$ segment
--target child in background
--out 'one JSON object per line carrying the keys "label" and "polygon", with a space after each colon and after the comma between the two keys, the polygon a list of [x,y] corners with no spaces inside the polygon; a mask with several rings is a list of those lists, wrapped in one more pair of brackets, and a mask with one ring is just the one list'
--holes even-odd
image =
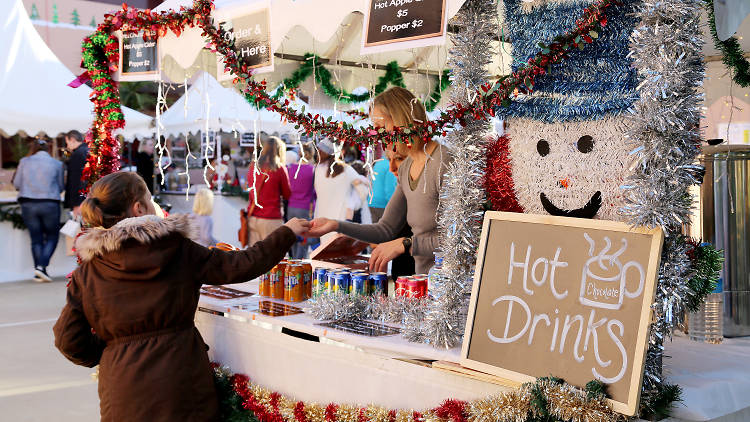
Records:
{"label": "child in background", "polygon": [[193,221],[194,227],[199,230],[196,242],[205,247],[216,244],[217,240],[213,236],[213,226],[212,215],[213,211],[214,195],[212,191],[206,188],[201,188],[196,194],[194,198],[193,211],[190,215]]}
{"label": "child in background", "polygon": [[351,167],[356,171],[359,176],[361,183],[355,186],[355,189],[351,190],[348,199],[348,208],[351,209],[352,215],[351,221],[358,223],[368,224],[372,224],[372,218],[369,210],[368,199],[371,189],[371,185],[368,172],[362,161],[357,160],[351,163]]}

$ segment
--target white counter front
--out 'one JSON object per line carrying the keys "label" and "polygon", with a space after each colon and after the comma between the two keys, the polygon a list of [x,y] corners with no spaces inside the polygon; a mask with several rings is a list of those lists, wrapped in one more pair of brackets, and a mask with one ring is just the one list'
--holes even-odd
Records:
{"label": "white counter front", "polygon": [[[435,361],[459,362],[459,349],[439,350],[427,345],[410,343],[398,336],[370,337],[347,333],[320,326],[318,321],[306,314],[272,317],[251,311],[260,300],[271,300],[255,296],[226,300],[201,296],[199,311],[196,315],[196,324],[210,348],[209,353],[211,360],[227,365],[233,372],[247,374],[254,382],[295,399],[323,403],[342,403],[375,404],[391,408],[424,409],[436,407],[446,399],[471,400],[506,391],[514,383],[487,382],[474,376],[466,376],[436,368]],[[729,422],[750,421],[750,339],[728,339],[720,346],[693,342],[683,337],[675,337],[666,349],[665,371],[669,374],[668,381],[682,386],[684,402],[677,404],[670,421],[704,421]],[[257,283],[251,282],[228,287],[257,293]]]}

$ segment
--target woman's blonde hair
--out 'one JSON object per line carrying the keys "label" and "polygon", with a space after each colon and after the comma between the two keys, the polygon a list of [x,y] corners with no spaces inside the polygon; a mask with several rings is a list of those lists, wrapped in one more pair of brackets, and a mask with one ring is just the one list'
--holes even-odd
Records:
{"label": "woman's blonde hair", "polygon": [[205,188],[201,188],[195,195],[194,199],[193,208],[193,213],[197,215],[201,215],[204,216],[213,214],[214,193],[209,189]]}
{"label": "woman's blonde hair", "polygon": [[284,166],[286,158],[286,145],[279,137],[271,136],[261,140],[262,148],[261,156],[259,157],[258,161],[260,169],[274,171],[279,168]]}
{"label": "woman's blonde hair", "polygon": [[146,184],[139,174],[131,172],[118,172],[104,176],[93,184],[87,197],[81,205],[81,213],[85,224],[90,227],[99,227],[110,228],[126,217],[129,209],[138,201],[145,206],[150,199],[149,192]]}
{"label": "woman's blonde hair", "polygon": [[[398,127],[408,127],[416,123],[427,122],[427,117],[426,112],[422,102],[417,99],[411,92],[404,88],[394,86],[375,97],[371,107],[377,107],[383,112],[389,115],[394,125]],[[414,136],[410,138],[412,143],[412,147],[421,149],[424,143],[422,139]]]}

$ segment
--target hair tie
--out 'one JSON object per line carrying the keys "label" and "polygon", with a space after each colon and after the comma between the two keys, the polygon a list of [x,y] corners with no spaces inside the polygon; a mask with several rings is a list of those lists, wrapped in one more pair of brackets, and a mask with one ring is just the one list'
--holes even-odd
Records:
{"label": "hair tie", "polygon": [[100,202],[97,197],[92,197],[91,200],[97,207],[100,206]]}

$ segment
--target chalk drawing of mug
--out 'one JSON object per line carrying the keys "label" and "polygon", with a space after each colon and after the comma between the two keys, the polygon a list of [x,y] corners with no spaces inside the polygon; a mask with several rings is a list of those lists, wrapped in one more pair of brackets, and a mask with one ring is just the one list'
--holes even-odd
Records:
{"label": "chalk drawing of mug", "polygon": [[[625,238],[621,238],[622,246],[616,252],[610,253],[612,243],[608,237],[604,237],[605,245],[599,253],[595,254],[595,241],[585,232],[584,237],[589,244],[589,257],[584,266],[582,272],[581,288],[579,298],[580,303],[591,307],[616,310],[620,308],[625,297],[633,299],[640,296],[643,291],[645,280],[645,273],[641,264],[636,261],[629,261],[623,265],[619,258],[627,249],[628,244]],[[627,277],[629,269],[635,269],[638,273],[638,287],[633,291],[627,291]]]}

